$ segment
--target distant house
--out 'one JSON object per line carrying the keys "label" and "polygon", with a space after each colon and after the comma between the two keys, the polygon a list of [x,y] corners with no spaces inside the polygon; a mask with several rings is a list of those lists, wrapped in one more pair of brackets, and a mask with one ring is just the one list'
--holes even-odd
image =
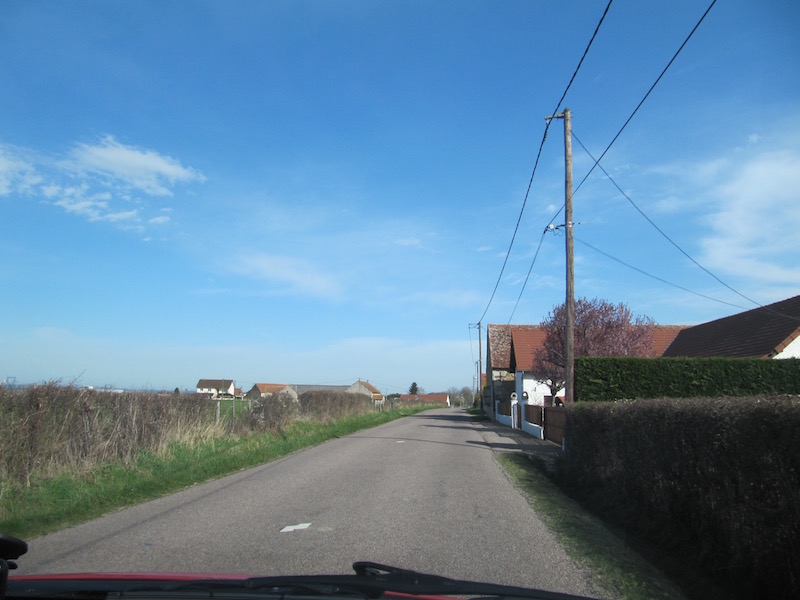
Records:
{"label": "distant house", "polygon": [[404,394],[399,396],[398,400],[402,403],[413,403],[439,405],[443,404],[449,407],[451,406],[450,398],[448,393],[432,393],[428,394]]}
{"label": "distant house", "polygon": [[374,407],[383,406],[385,402],[385,396],[373,385],[367,381],[359,380],[349,387],[347,391],[350,393],[356,393],[366,395],[372,399]]}
{"label": "distant house", "polygon": [[785,300],[684,329],[678,334],[663,355],[670,357],[717,357],[781,359],[786,358],[800,358],[800,295]]}
{"label": "distant house", "polygon": [[296,391],[292,386],[285,384],[261,383],[257,383],[245,394],[249,398],[266,398],[275,395],[284,394],[290,397],[294,400],[298,400],[298,395]]}
{"label": "distant house", "polygon": [[497,404],[505,400],[511,400],[511,396],[516,390],[516,380],[515,373],[511,360],[512,338],[512,328],[521,332],[541,330],[538,325],[528,325],[488,324],[487,329],[486,362],[486,385],[483,398],[484,409],[492,418],[496,418]]}
{"label": "distant house", "polygon": [[223,379],[200,379],[197,384],[196,391],[199,394],[204,394],[215,398],[219,396],[234,396],[236,392],[235,384],[233,380]]}

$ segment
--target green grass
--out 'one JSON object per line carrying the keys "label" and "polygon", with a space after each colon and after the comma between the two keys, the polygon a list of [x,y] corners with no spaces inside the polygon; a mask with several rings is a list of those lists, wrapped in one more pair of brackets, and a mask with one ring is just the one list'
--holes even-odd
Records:
{"label": "green grass", "polygon": [[517,454],[498,454],[497,459],[517,486],[526,496],[530,504],[563,546],[572,559],[588,568],[595,576],[597,584],[607,591],[609,597],[617,599],[641,600],[648,599],[677,599],[685,598],[676,585],[632,549],[599,519],[590,514],[579,504],[567,496],[528,458]]}
{"label": "green grass", "polygon": [[297,421],[280,433],[267,432],[242,436],[219,437],[191,445],[173,444],[165,455],[157,456],[151,453],[139,453],[133,465],[126,467],[117,463],[104,464],[80,476],[68,473],[46,479],[32,479],[30,487],[0,482],[0,532],[24,539],[28,539],[98,517],[111,511],[165,495],[192,485],[273,460],[319,443],[422,411],[428,406],[369,413],[328,422]]}
{"label": "green grass", "polygon": [[471,416],[473,421],[481,422],[486,421],[490,421],[489,417],[486,414],[481,408],[472,407],[472,408],[467,409],[467,413]]}

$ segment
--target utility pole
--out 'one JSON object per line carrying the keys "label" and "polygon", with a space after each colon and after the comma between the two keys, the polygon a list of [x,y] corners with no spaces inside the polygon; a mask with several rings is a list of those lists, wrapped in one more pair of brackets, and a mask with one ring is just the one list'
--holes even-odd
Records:
{"label": "utility pole", "polygon": [[574,249],[573,226],[573,212],[572,199],[573,191],[572,168],[571,117],[571,112],[570,108],[565,108],[563,115],[564,119],[565,155],[565,210],[566,254],[566,332],[565,351],[566,356],[565,365],[565,404],[569,406],[574,400]]}
{"label": "utility pole", "polygon": [[480,408],[483,408],[482,387],[482,356],[481,333],[481,323],[479,320],[478,325],[478,335],[479,349],[478,370],[477,397],[480,398]]}
{"label": "utility pole", "polygon": [[571,111],[568,107],[561,113],[545,119],[549,120],[553,118],[564,118],[565,174],[565,216],[566,262],[566,289],[565,314],[566,318],[565,337],[565,404],[571,404],[574,400],[574,258],[573,213],[572,199],[573,191],[572,166],[571,119]]}

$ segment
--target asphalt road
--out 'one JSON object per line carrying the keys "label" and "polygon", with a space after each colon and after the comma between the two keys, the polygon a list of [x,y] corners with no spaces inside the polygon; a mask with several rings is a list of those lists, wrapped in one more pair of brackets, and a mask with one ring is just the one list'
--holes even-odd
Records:
{"label": "asphalt road", "polygon": [[302,451],[294,455],[30,541],[30,552],[21,559],[18,574],[81,571],[161,571],[242,572],[262,575],[350,573],[353,561],[368,560],[446,576],[590,595],[598,593],[587,572],[573,563],[495,460],[490,436],[498,437],[458,409],[445,409],[421,413]]}

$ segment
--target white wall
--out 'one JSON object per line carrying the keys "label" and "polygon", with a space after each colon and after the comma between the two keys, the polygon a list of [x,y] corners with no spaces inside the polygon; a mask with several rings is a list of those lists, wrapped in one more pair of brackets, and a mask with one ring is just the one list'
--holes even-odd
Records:
{"label": "white wall", "polygon": [[800,336],[794,340],[780,353],[773,358],[779,359],[792,358],[800,358]]}
{"label": "white wall", "polygon": [[508,427],[512,427],[512,418],[511,416],[507,416],[496,413],[496,421],[499,423]]}
{"label": "white wall", "polygon": [[523,372],[517,372],[515,375],[515,385],[517,396],[521,401],[524,396],[523,392],[527,392],[528,396],[527,404],[534,405],[543,406],[545,396],[550,396],[550,390],[549,386],[534,379],[529,373]]}

